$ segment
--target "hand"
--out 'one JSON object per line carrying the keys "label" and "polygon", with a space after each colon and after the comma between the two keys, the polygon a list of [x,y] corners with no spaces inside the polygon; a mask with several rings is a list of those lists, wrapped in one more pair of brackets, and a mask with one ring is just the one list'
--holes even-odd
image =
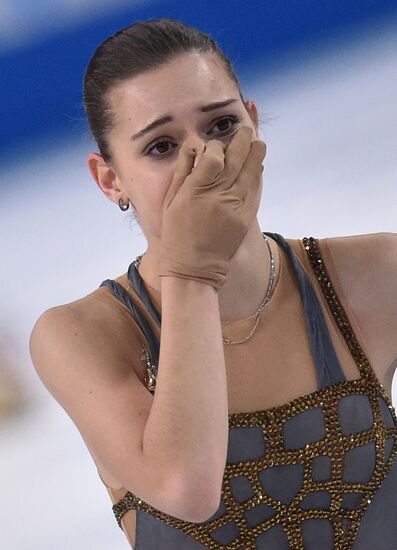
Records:
{"label": "hand", "polygon": [[258,210],[260,197],[258,192],[262,179],[263,168],[262,163],[266,154],[266,144],[260,140],[252,140],[252,127],[241,126],[233,136],[225,150],[222,142],[215,139],[209,141],[194,170],[195,152],[186,146],[181,147],[174,176],[163,202],[160,250],[158,258],[158,270],[159,276],[171,275],[195,280],[211,285],[218,290],[224,283],[230,264],[230,260],[243,240]]}

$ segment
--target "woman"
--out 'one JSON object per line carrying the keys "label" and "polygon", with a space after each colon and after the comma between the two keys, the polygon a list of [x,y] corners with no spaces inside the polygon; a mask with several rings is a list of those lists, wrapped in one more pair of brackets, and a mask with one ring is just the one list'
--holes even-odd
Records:
{"label": "woman", "polygon": [[[39,317],[30,338],[32,361],[43,383],[75,422],[112,499],[114,515],[132,547],[138,550],[220,548],[247,549],[355,549],[392,548],[397,534],[394,518],[397,503],[396,418],[389,396],[396,339],[389,322],[397,311],[385,294],[395,289],[396,235],[387,233],[328,239],[284,239],[280,234],[261,232],[256,216],[261,198],[265,145],[259,138],[256,104],[244,100],[230,63],[210,36],[171,18],[136,23],[114,34],[96,49],[84,77],[84,99],[88,119],[100,152],[88,154],[88,167],[101,192],[124,211],[132,204],[148,242],[147,250],[130,264],[127,272],[74,302],[50,308]],[[376,275],[384,282],[374,301],[368,300]]]}

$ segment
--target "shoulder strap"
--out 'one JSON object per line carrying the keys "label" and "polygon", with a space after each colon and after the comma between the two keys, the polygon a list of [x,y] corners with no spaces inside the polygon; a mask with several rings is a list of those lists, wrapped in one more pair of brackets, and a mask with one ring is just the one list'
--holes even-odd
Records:
{"label": "shoulder strap", "polygon": [[149,344],[153,363],[156,369],[158,365],[160,344],[158,339],[152,330],[147,320],[143,314],[133,301],[128,293],[120,283],[111,279],[105,279],[100,285],[100,287],[104,286],[108,287],[111,291],[130,311],[146,338]]}
{"label": "shoulder strap", "polygon": [[316,368],[317,373],[318,387],[322,388],[340,382],[345,381],[346,377],[341,366],[338,358],[325,320],[323,311],[314,290],[311,282],[298,260],[293,249],[282,235],[275,233],[264,233],[275,239],[283,248],[291,262],[295,271],[303,304],[310,345]]}
{"label": "shoulder strap", "polygon": [[333,316],[342,335],[345,340],[352,355],[356,363],[361,376],[378,383],[376,375],[369,361],[357,339],[346,312],[340,300],[332,283],[320,250],[319,240],[312,237],[304,237],[302,241],[314,273],[320,285],[322,291],[328,303]]}
{"label": "shoulder strap", "polygon": [[152,317],[158,326],[161,327],[161,317],[156,310],[145,287],[142,279],[136,266],[136,262],[134,260],[129,266],[127,273],[128,281],[129,279],[130,284],[143,302],[149,313]]}

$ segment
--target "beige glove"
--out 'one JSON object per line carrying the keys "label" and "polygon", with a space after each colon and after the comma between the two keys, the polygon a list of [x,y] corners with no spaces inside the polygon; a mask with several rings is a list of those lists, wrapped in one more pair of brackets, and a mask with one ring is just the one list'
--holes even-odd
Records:
{"label": "beige glove", "polygon": [[195,153],[192,149],[182,145],[173,179],[163,201],[161,237],[160,250],[158,258],[158,270],[159,276],[171,275],[194,280],[211,285],[218,291],[225,281],[231,259],[245,237],[258,209],[260,200],[259,189],[262,180],[263,162],[266,152],[265,142],[258,140],[252,141],[252,127],[242,125],[233,136],[226,149],[221,141],[215,139],[208,142],[204,151],[194,168]]}

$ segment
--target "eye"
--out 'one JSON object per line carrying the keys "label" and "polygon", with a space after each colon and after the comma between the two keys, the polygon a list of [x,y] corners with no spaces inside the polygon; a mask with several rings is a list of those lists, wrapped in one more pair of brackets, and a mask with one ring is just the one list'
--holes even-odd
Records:
{"label": "eye", "polygon": [[[238,117],[234,115],[231,115],[218,120],[215,124],[216,127],[218,124],[222,124],[226,122],[232,122],[233,124],[233,126],[232,127],[240,121],[239,117]],[[220,131],[224,132],[232,128],[228,127],[230,128],[225,128],[222,130]]]}
{"label": "eye", "polygon": [[[171,141],[164,139],[160,139],[151,145],[150,145],[146,153],[147,156],[157,157],[162,158],[167,157],[170,152],[170,149],[167,150],[167,145],[172,143]],[[233,123],[228,128],[224,128],[220,130],[221,134],[226,134],[230,132],[239,121],[240,123],[240,118],[234,115],[229,115],[231,116],[224,117],[215,122],[214,127],[221,125],[223,126],[228,123]],[[160,152],[158,148],[157,150],[160,154],[152,154],[152,151],[159,147]],[[161,150],[165,145],[165,150]],[[176,147],[178,145],[172,144]]]}
{"label": "eye", "polygon": [[[164,145],[167,146],[167,144],[172,144],[172,142],[167,139],[159,139],[161,140],[155,142],[151,145],[147,151],[147,155],[154,157],[165,157],[170,151],[170,149],[167,150],[167,147],[164,148]],[[161,154],[157,154],[153,155],[152,151],[158,147],[160,148],[156,150]]]}

